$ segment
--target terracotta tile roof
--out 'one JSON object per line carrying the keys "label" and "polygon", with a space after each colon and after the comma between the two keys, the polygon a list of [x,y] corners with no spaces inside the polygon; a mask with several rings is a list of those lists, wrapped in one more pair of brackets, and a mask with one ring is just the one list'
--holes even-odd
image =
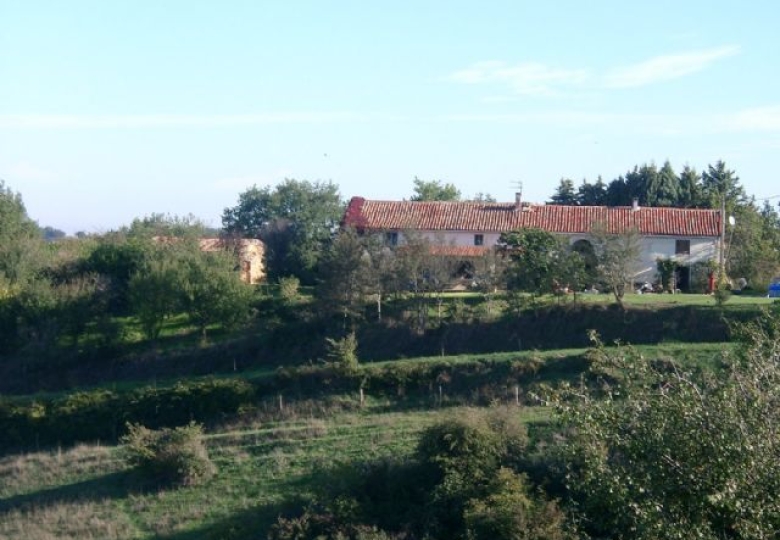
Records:
{"label": "terracotta tile roof", "polygon": [[440,245],[432,244],[430,248],[431,253],[435,255],[439,255],[455,257],[474,258],[481,257],[493,249],[489,246],[468,246],[446,245]]}
{"label": "terracotta tile roof", "polygon": [[401,230],[408,229],[438,231],[488,232],[503,232],[523,228],[539,228],[555,233],[569,234],[588,233],[595,223],[605,223],[609,233],[619,233],[635,226],[641,234],[655,236],[672,236],[717,237],[720,233],[720,222],[719,211],[710,209],[695,209],[640,207],[636,210],[631,207],[564,206],[554,205],[523,205],[522,211],[513,203],[381,201],[367,200],[361,197],[352,197],[341,224],[361,230]]}

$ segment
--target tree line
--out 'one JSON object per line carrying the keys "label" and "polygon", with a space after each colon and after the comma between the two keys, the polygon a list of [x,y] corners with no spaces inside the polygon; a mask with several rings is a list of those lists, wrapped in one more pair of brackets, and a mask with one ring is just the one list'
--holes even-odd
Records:
{"label": "tree line", "polygon": [[[483,295],[489,312],[497,290],[531,292],[533,297],[567,286],[578,291],[598,282],[620,301],[626,287],[632,244],[594,232],[595,252],[572,251],[552,236],[539,231],[507,231],[500,242],[503,251],[463,262],[444,256],[438,242],[407,231],[405,245],[395,249],[385,244],[381,235],[367,236],[339,228],[345,205],[336,183],[286,179],[275,187],[251,187],[239,194],[237,205],[224,209],[220,234],[227,240],[238,237],[260,238],[265,244],[268,281],[275,284],[296,282],[314,292],[319,314],[334,317],[345,331],[369,317],[381,321],[383,304],[388,298],[408,297],[413,304],[408,323],[422,333],[435,317],[437,323],[460,315],[446,312],[441,293],[459,275]],[[107,344],[123,340],[117,317],[133,316],[147,339],[157,340],[166,321],[181,315],[204,335],[212,328],[236,329],[251,320],[258,298],[236,278],[235,253],[203,253],[196,242],[207,230],[196,218],[155,214],[134,220],[129,226],[103,234],[44,241],[51,233],[29,218],[20,195],[0,182],[0,351],[52,351],[52,345],[69,343],[75,348],[96,341],[84,339],[91,333]],[[719,162],[699,177],[687,166],[678,179],[667,162],[659,171],[653,165],[638,167],[597,192],[638,196],[641,204],[668,202],[686,192],[689,204],[712,205],[723,198],[737,225],[726,230],[730,276],[744,277],[758,289],[780,269],[780,216],[769,203],[760,208],[747,196],[735,173]],[[463,200],[462,194],[452,183],[414,179],[410,200]],[[582,203],[585,198],[566,199],[567,189],[559,189],[553,201]],[[586,181],[580,188],[581,195],[594,190]],[[477,194],[472,200],[492,200],[491,195]],[[545,249],[526,249],[527,242]],[[623,257],[611,256],[623,249]]]}
{"label": "tree line", "polygon": [[664,207],[725,209],[726,215],[733,217],[733,225],[727,220],[726,230],[728,274],[735,277],[744,277],[751,283],[762,286],[780,270],[780,215],[776,206],[765,200],[761,204],[747,194],[737,174],[721,160],[709,165],[702,173],[686,164],[678,175],[668,160],[659,168],[654,163],[638,165],[607,184],[600,177],[592,183],[585,179],[576,187],[572,179],[562,178],[549,200],[550,204],[586,206],[630,206],[636,200],[641,206]]}
{"label": "tree line", "polygon": [[713,165],[709,165],[703,173],[699,173],[689,165],[685,165],[681,172],[677,174],[668,159],[659,169],[654,163],[638,165],[607,184],[600,176],[592,183],[584,179],[580,185],[575,187],[574,180],[562,178],[550,199],[551,204],[589,206],[629,206],[636,200],[641,206],[692,208],[719,208],[724,198],[730,211],[734,206],[746,204],[749,199],[735,172],[729,169],[723,161],[718,161]]}

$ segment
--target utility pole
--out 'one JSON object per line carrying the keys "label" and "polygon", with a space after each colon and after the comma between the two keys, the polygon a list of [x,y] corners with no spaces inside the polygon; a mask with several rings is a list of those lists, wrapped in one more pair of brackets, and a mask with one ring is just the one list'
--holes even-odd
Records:
{"label": "utility pole", "polygon": [[726,211],[725,196],[724,194],[721,195],[720,224],[719,255],[719,269],[718,284],[726,280],[725,269],[725,234],[726,220],[725,213]]}

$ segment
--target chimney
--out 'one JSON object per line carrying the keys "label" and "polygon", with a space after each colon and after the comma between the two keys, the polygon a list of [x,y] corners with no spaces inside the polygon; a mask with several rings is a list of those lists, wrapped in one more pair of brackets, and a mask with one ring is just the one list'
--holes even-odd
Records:
{"label": "chimney", "polygon": [[632,201],[632,211],[638,211],[640,208],[639,203],[639,199],[635,197]]}
{"label": "chimney", "polygon": [[515,202],[516,210],[521,210],[522,206],[522,192],[520,191],[515,193]]}

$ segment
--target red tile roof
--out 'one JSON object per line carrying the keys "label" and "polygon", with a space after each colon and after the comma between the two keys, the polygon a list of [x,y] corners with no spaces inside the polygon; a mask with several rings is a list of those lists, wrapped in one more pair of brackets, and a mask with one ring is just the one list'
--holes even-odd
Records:
{"label": "red tile roof", "polygon": [[555,233],[569,234],[588,233],[595,223],[605,224],[608,232],[616,234],[636,226],[640,234],[652,236],[673,236],[718,237],[721,229],[719,211],[710,209],[696,209],[640,207],[636,210],[630,207],[573,206],[545,205],[523,205],[522,210],[513,203],[458,202],[375,201],[353,196],[345,213],[341,224],[361,230],[400,230],[409,229],[433,231],[502,232],[524,228],[538,228]]}
{"label": "red tile roof", "polygon": [[489,246],[468,246],[446,245],[437,245],[435,244],[430,246],[431,254],[454,257],[475,258],[481,257],[493,249]]}

